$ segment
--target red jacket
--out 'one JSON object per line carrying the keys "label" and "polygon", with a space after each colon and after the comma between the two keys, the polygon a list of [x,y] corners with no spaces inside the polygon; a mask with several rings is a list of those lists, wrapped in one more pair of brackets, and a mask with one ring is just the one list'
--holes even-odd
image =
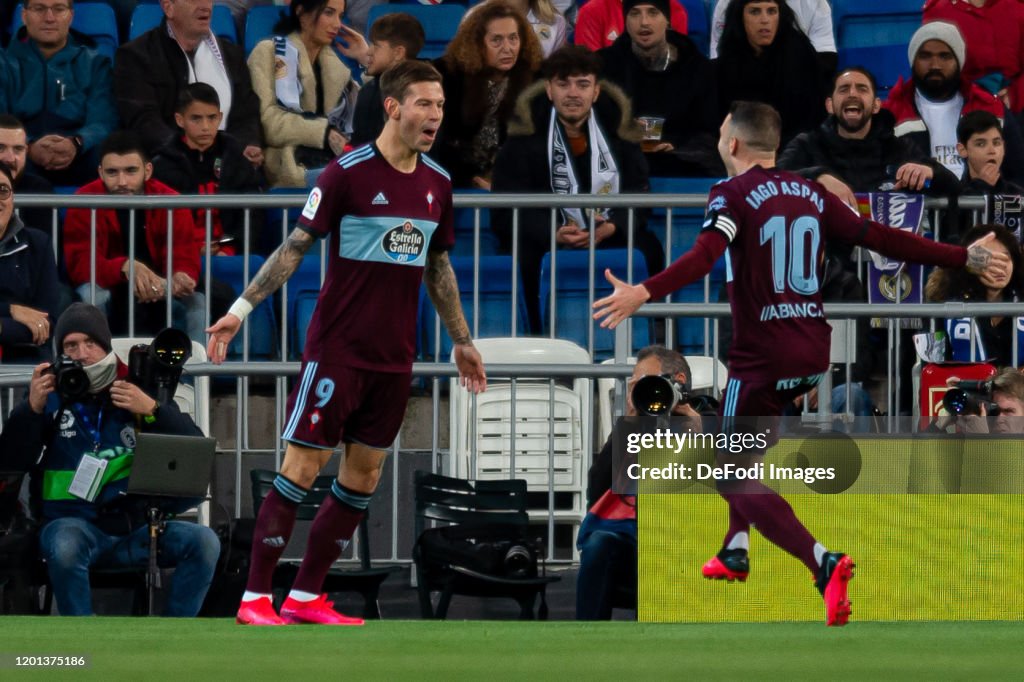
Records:
{"label": "red jacket", "polygon": [[923,10],[923,22],[946,21],[958,26],[966,44],[965,64],[961,65],[963,78],[973,82],[989,74],[1000,73],[1009,81],[1010,110],[1020,112],[1024,107],[1024,14],[1024,3],[1019,0],[987,0],[985,7],[976,7],[966,0],[927,0]]}
{"label": "red jacket", "polygon": [[[110,288],[126,281],[121,269],[127,259],[127,244],[122,243],[122,234],[115,209],[96,209],[96,282],[99,287]],[[64,226],[64,250],[68,273],[72,284],[76,286],[90,282],[90,209],[68,208]],[[187,209],[174,209],[173,214],[173,272],[183,272],[198,282],[200,268],[199,249],[194,240],[194,226],[191,214]],[[148,250],[154,257],[154,271],[166,278],[167,240],[167,209],[150,209],[136,213],[136,220],[145,219]],[[148,195],[178,195],[176,191],[156,180],[152,179],[145,183],[144,193]],[[97,179],[80,188],[75,194],[108,194],[102,180]]]}
{"label": "red jacket", "polygon": [[[590,0],[579,9],[575,32],[574,42],[595,51],[611,45],[617,37],[625,32],[622,0]],[[671,14],[671,28],[682,34],[687,34],[688,30],[687,13],[678,0],[670,0]]]}
{"label": "red jacket", "polygon": [[[898,137],[909,134],[923,133],[925,143],[920,146],[922,150],[930,153],[931,145],[927,143],[927,128],[915,106],[915,87],[912,80],[905,80],[901,78],[890,91],[887,99],[882,106],[893,114],[895,119],[894,133]],[[982,88],[963,78],[961,90],[964,101],[960,116],[977,110],[988,111],[1002,121],[1006,112],[1005,108],[1001,102]]]}

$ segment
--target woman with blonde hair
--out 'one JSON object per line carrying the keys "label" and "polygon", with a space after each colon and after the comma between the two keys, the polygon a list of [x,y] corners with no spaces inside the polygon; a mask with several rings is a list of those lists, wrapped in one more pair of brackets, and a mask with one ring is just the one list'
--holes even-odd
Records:
{"label": "woman with blonde hair", "polygon": [[453,187],[489,189],[491,173],[498,150],[505,139],[507,123],[518,96],[533,80],[543,57],[541,45],[525,16],[506,0],[488,0],[469,13],[443,55],[434,64],[443,75],[446,104],[445,113],[435,150],[439,161],[452,174]]}
{"label": "woman with blonde hair", "polygon": [[273,27],[276,36],[262,41],[253,49],[248,61],[253,87],[260,101],[260,116],[267,144],[265,170],[271,185],[277,187],[305,187],[315,185],[315,178],[327,163],[342,152],[352,134],[352,121],[358,89],[349,69],[334,50],[335,43],[344,54],[358,58],[366,52],[367,46],[361,35],[342,24],[346,0],[292,0],[288,13]]}

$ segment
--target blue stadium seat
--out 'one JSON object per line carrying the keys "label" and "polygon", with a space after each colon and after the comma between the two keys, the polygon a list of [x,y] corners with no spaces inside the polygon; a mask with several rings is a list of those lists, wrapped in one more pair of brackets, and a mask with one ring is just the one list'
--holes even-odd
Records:
{"label": "blue stadium seat", "polygon": [[[274,359],[277,355],[277,330],[274,313],[270,300],[264,300],[247,318],[249,326],[249,359]],[[247,284],[245,277],[245,256],[218,256],[211,259],[211,273],[214,278],[230,284],[239,296]],[[238,360],[243,357],[243,338],[240,334],[232,342],[229,348],[228,359]],[[250,254],[248,264],[249,280],[264,263],[264,257]]]}
{"label": "blue stadium seat", "polygon": [[[287,282],[287,297],[284,303],[288,316],[289,354],[291,359],[299,358],[304,347],[306,329],[321,288],[321,253],[319,248],[312,248]],[[324,241],[320,240],[322,246]]]}
{"label": "blue stadium seat", "polygon": [[[457,208],[454,215],[455,245],[450,255],[470,257],[474,256],[474,233],[477,213],[479,213],[480,237],[479,255],[498,255],[498,240],[490,229],[490,210],[485,208],[478,209],[472,208]],[[482,194],[487,192],[483,190],[460,190],[457,194]]]}
{"label": "blue stadium seat", "polygon": [[246,18],[244,33],[244,48],[247,56],[252,50],[258,42],[271,36],[273,26],[279,19],[282,13],[287,13],[288,7],[274,5],[272,6],[256,6],[249,9]]}
{"label": "blue stadium seat", "polygon": [[[607,359],[614,354],[614,331],[600,328],[592,319],[592,301],[610,294],[612,289],[602,274],[607,267],[621,279],[627,279],[629,251],[625,249],[604,249],[595,251],[594,277],[594,297],[590,297],[589,270],[589,252],[585,250],[559,250],[556,256],[555,337],[570,340],[588,349],[589,330],[592,323],[594,328],[593,356],[595,360]],[[551,254],[547,253],[542,260],[540,278],[540,309],[544,335],[550,335]],[[651,319],[638,318],[633,321],[633,352],[649,344],[651,337]],[[632,253],[633,266],[631,282],[639,282],[647,278],[648,268],[641,251],[634,249]]]}
{"label": "blue stadium seat", "polygon": [[863,66],[872,72],[878,82],[880,91],[889,90],[901,76],[906,77],[911,73],[906,51],[911,37],[922,22],[922,0],[832,0],[832,13],[837,45],[839,67],[858,65]]}
{"label": "blue stadium seat", "polygon": [[[109,4],[95,2],[93,3],[75,3],[74,8],[74,15],[71,26],[75,30],[91,37],[96,43],[97,51],[113,60],[117,48],[119,44],[116,19],[113,9]],[[21,7],[16,7],[13,13],[10,35],[14,36],[23,24],[21,14]]]}
{"label": "blue stadium seat", "polygon": [[419,59],[433,59],[441,56],[457,30],[466,9],[465,5],[455,4],[427,5],[411,4],[403,4],[399,7],[386,3],[372,6],[367,19],[368,32],[374,21],[382,15],[398,11],[408,13],[416,17],[423,26],[426,37],[425,45],[419,54]]}
{"label": "blue stadium seat", "polygon": [[703,55],[708,56],[710,47],[710,16],[704,0],[679,0],[687,13],[688,35],[694,42]]}
{"label": "blue stadium seat", "polygon": [[319,297],[319,291],[307,290],[299,291],[295,299],[294,312],[294,325],[289,325],[293,337],[290,342],[293,356],[300,357],[304,349],[306,338],[306,332],[308,328]]}
{"label": "blue stadium seat", "polygon": [[[164,15],[162,8],[159,4],[139,3],[135,8],[132,14],[129,31],[129,40],[133,40],[142,34],[160,25]],[[211,28],[216,36],[238,43],[237,34],[233,18],[228,7],[221,5],[214,5],[211,20]]]}
{"label": "blue stadium seat", "polygon": [[[492,255],[480,257],[479,302],[479,314],[477,330],[474,336],[485,337],[506,337],[512,335],[512,256]],[[435,336],[436,324],[436,311],[425,289],[421,288],[419,319],[419,345],[424,359],[446,361],[450,357],[452,343],[442,323],[439,352]],[[459,285],[462,306],[471,332],[475,322],[473,289],[474,283],[472,258],[452,256],[451,260]],[[517,335],[526,336],[528,315],[520,275],[517,271],[517,293],[515,310]]]}

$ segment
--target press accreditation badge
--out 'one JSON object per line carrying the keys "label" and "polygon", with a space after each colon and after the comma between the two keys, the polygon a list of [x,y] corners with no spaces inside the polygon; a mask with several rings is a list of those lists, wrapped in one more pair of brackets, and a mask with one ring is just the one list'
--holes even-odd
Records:
{"label": "press accreditation badge", "polygon": [[77,498],[90,502],[96,499],[104,473],[108,465],[108,461],[86,453],[82,458],[67,492]]}

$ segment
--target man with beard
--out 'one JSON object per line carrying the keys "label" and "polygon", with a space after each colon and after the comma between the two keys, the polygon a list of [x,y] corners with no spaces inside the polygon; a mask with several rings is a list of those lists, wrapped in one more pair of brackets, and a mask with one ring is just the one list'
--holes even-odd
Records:
{"label": "man with beard", "polygon": [[[599,194],[644,193],[649,191],[648,166],[638,144],[640,132],[629,114],[629,98],[616,86],[598,78],[602,58],[581,46],[566,46],[553,53],[542,65],[543,79],[520,95],[507,140],[499,152],[494,171],[494,191],[516,193]],[[590,219],[593,212],[594,228],[593,239],[597,248],[625,248],[629,244],[630,222],[627,210],[601,210],[561,209],[554,241],[562,249],[588,249],[591,242]],[[518,251],[531,327],[535,334],[541,330],[538,296],[540,267],[544,254],[551,250],[551,216],[547,208],[521,210],[518,223]],[[635,212],[632,224],[633,245],[644,253],[648,272],[658,272],[664,265],[664,253],[657,237],[647,229],[645,212]],[[494,210],[492,226],[505,253],[511,253],[513,241],[513,219],[512,210]]]}
{"label": "man with beard", "polygon": [[854,66],[841,71],[834,79],[831,94],[824,103],[830,116],[817,128],[799,135],[786,146],[779,159],[779,167],[818,181],[849,205],[856,205],[853,193],[878,191],[884,183],[892,183],[892,189],[907,191],[927,191],[932,194],[945,195],[957,191],[958,180],[950,171],[924,153],[907,137],[897,137],[894,133],[894,120],[890,111],[882,109],[877,93],[875,78],[867,69]]}
{"label": "man with beard", "polygon": [[[169,244],[167,209],[101,209],[70,208],[66,216],[64,251],[70,279],[82,300],[94,302],[110,319],[117,335],[128,331],[156,332],[165,326],[166,310],[164,305],[169,287],[173,297],[172,308],[175,326],[184,328],[193,340],[204,341],[205,296],[197,286],[200,270],[198,245],[194,241],[194,223],[189,209],[176,209],[172,211],[173,245]],[[117,132],[108,137],[100,147],[99,178],[79,189],[75,195],[177,195],[173,189],[152,178],[153,168],[139,138],[132,132]],[[134,290],[135,330],[127,330],[129,286]],[[95,214],[95,261],[91,252],[92,210]],[[166,272],[169,246],[173,252],[171,272]],[[134,254],[129,250],[134,236]]]}
{"label": "man with beard", "polygon": [[1003,123],[1006,146],[1006,173],[1012,181],[1020,183],[1024,178],[1024,139],[1014,117],[1009,115],[1002,102],[979,86],[961,78],[961,68],[966,56],[965,42],[956,26],[946,22],[931,22],[921,26],[914,34],[909,44],[908,55],[912,68],[912,80],[897,82],[883,106],[892,113],[896,121],[894,132],[897,137],[908,136],[931,156],[958,177],[962,177],[964,161],[957,151],[956,127],[961,116],[973,111],[989,111]]}
{"label": "man with beard", "polygon": [[[0,161],[6,164],[14,174],[14,189],[16,194],[53,194],[53,186],[47,179],[26,170],[29,145],[25,126],[19,119],[9,114],[0,114]],[[19,208],[19,216],[27,227],[32,227],[49,233],[52,225],[52,210],[47,208]]]}

